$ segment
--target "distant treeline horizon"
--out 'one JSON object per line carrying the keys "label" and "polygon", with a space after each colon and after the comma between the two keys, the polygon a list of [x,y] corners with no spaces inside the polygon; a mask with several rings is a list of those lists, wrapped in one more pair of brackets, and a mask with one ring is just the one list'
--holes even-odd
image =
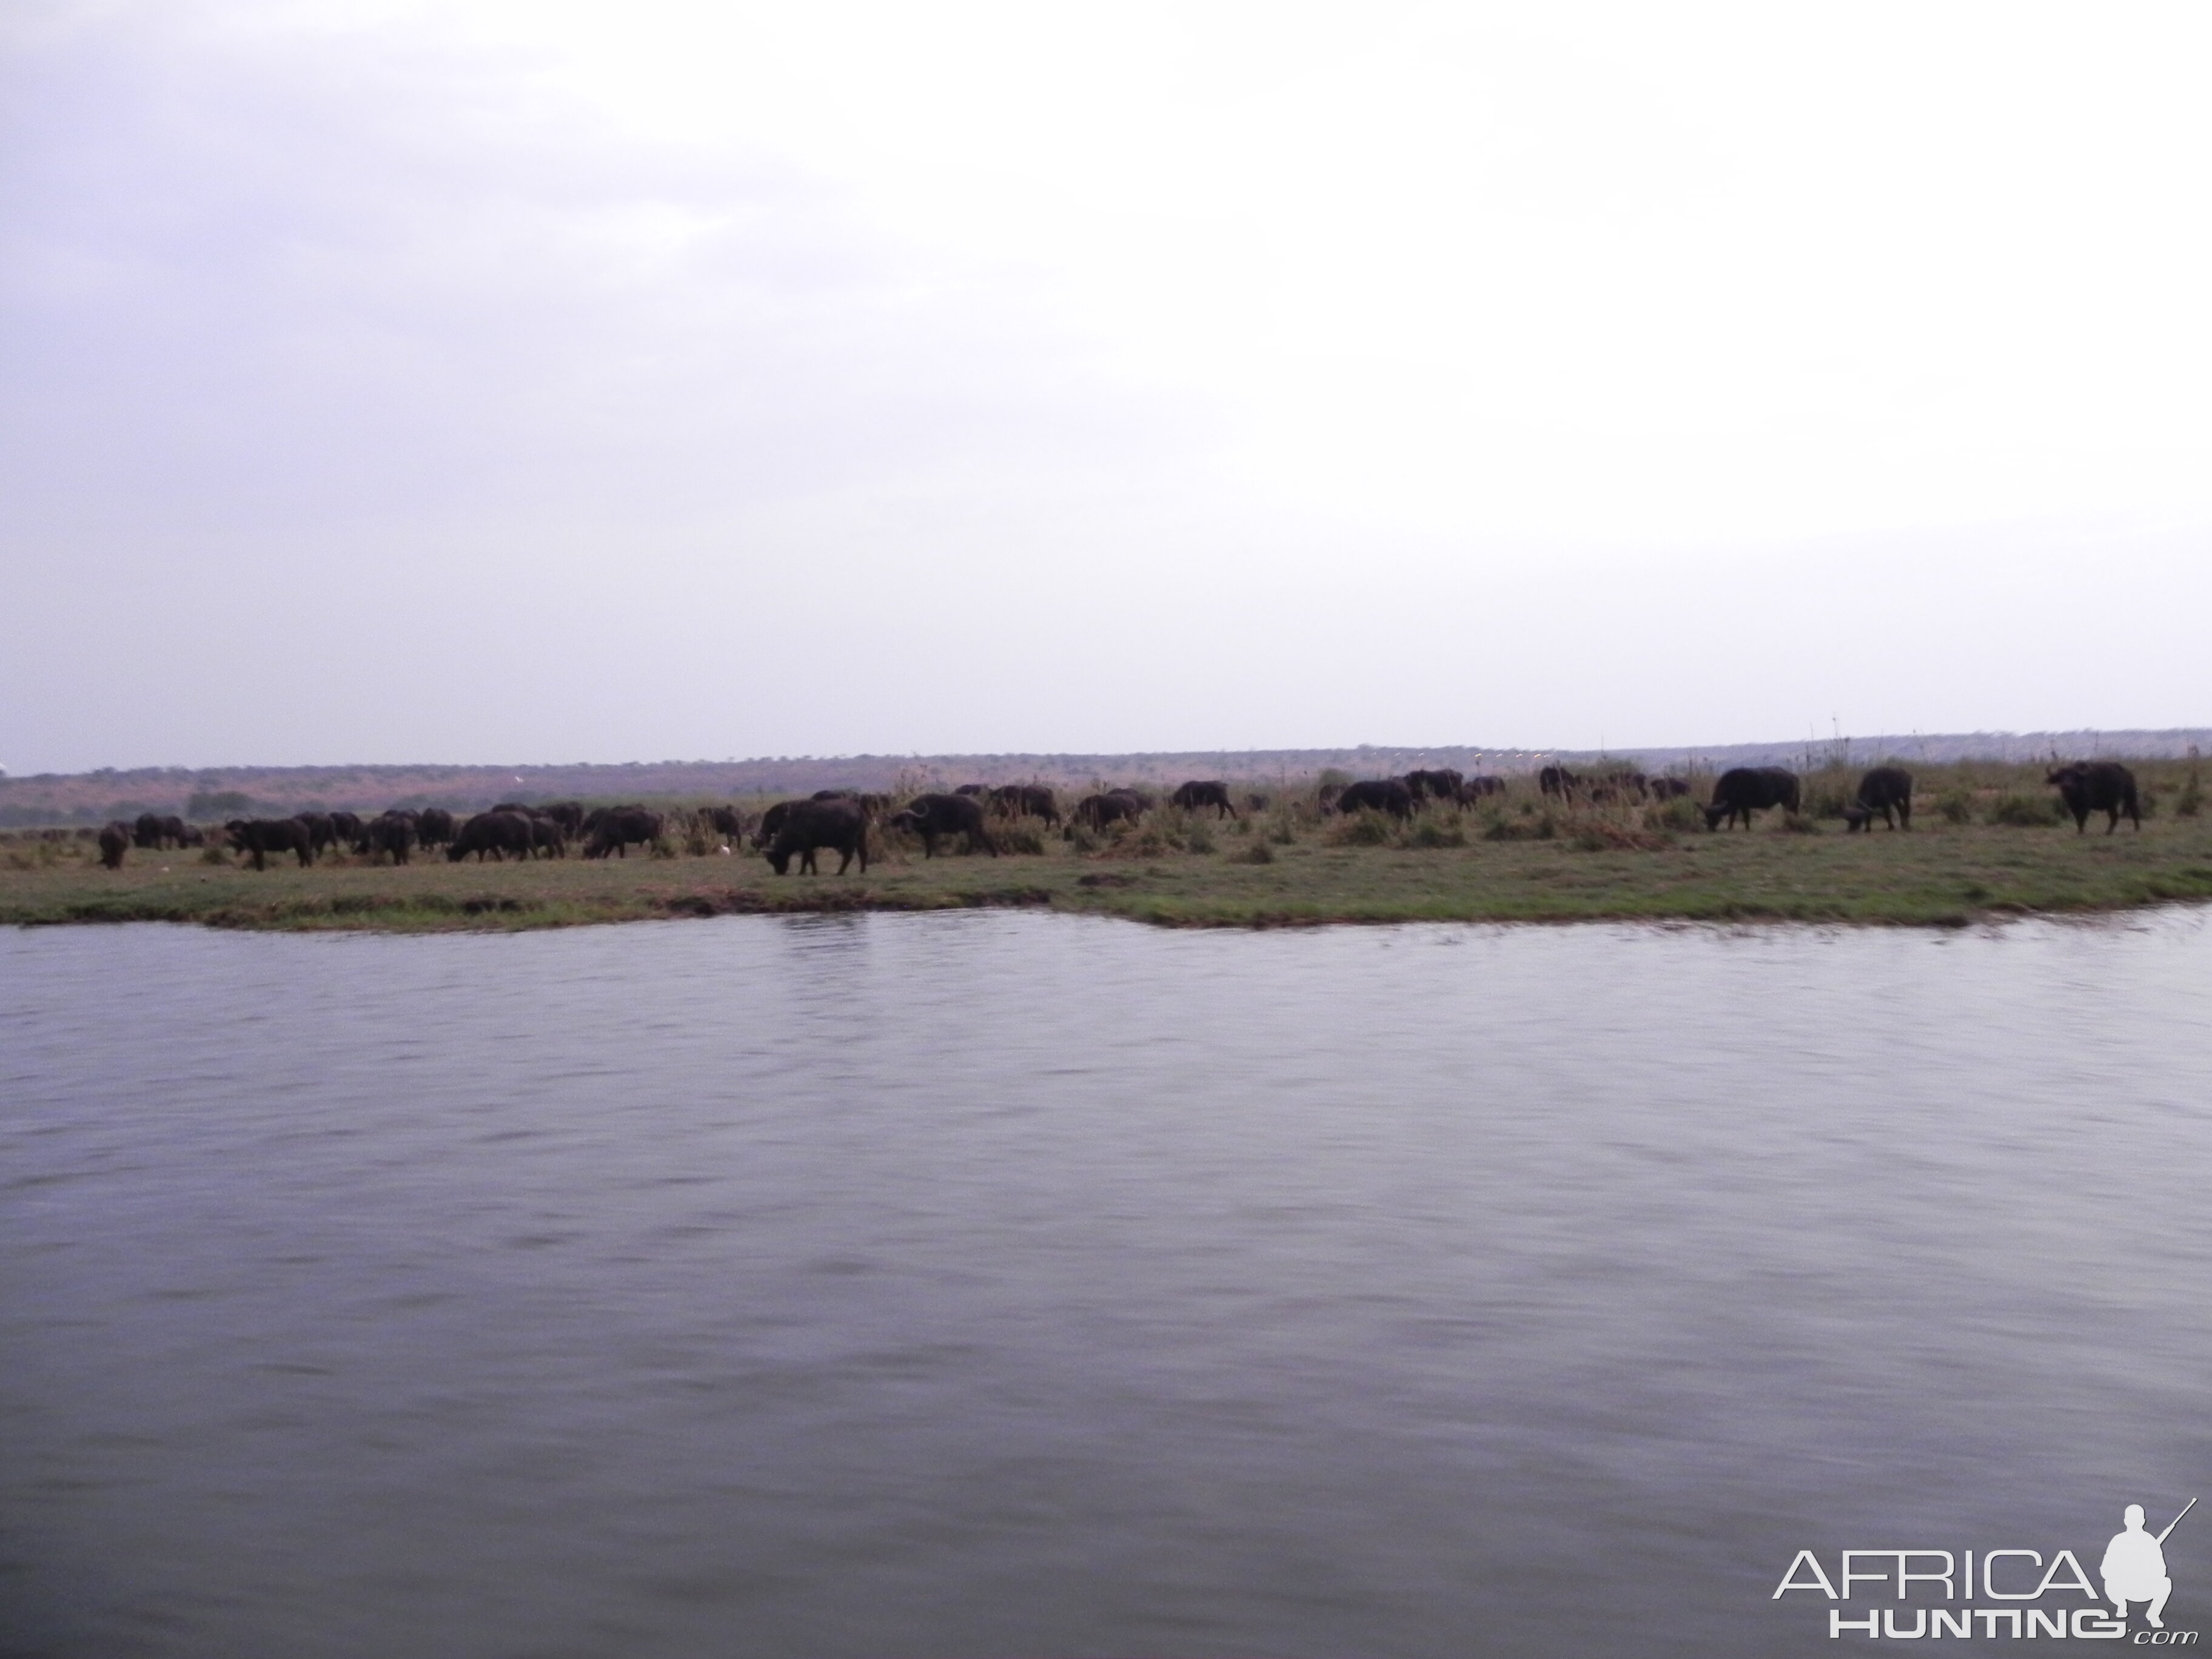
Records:
{"label": "distant treeline horizon", "polygon": [[1652,773],[1708,774],[1735,766],[1782,765],[1794,769],[1881,763],[2189,758],[2212,744],[2212,727],[2153,730],[1842,735],[1765,743],[1598,750],[1536,749],[1451,744],[1279,750],[763,757],[744,760],[534,765],[358,765],[133,769],[0,778],[0,829],[101,822],[149,811],[205,821],[258,811],[317,806],[359,811],[395,805],[477,810],[501,800],[737,798],[808,793],[824,787],[886,792],[1035,781],[1071,788],[1118,782],[1170,787],[1189,777],[1278,785],[1333,772],[1357,778],[1396,775],[1416,768],[1447,767],[1469,773],[1524,774],[1553,763],[1572,767],[1625,761]]}

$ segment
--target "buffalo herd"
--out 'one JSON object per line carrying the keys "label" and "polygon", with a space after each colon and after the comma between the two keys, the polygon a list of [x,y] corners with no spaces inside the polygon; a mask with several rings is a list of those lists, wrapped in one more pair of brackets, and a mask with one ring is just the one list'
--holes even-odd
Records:
{"label": "buffalo herd", "polygon": [[[670,836],[720,837],[723,852],[746,840],[782,876],[797,857],[800,873],[817,873],[820,850],[837,851],[841,876],[855,861],[867,871],[870,830],[876,825],[917,838],[927,859],[955,838],[965,852],[1000,854],[993,824],[1033,817],[1073,838],[1139,822],[1158,805],[1155,794],[1131,786],[1085,793],[1063,815],[1055,791],[1043,784],[966,785],[947,793],[924,793],[895,811],[890,797],[836,788],[772,805],[756,818],[733,805],[708,805],[671,817],[641,805],[502,803],[461,819],[442,808],[392,808],[367,820],[349,811],[305,811],[283,818],[234,818],[222,827],[223,843],[264,871],[269,855],[291,854],[303,867],[334,848],[405,865],[416,849],[442,850],[448,861],[565,857],[573,845],[587,859],[626,858],[631,849],[665,850]],[[1440,768],[1322,787],[1317,802],[1326,814],[1372,813],[1405,822],[1430,803],[1468,806],[1505,790],[1505,780]],[[2124,814],[2141,830],[2142,810],[2135,778],[2124,765],[2102,761],[2057,765],[2045,777],[2081,834],[2092,813],[2106,813],[2111,835]],[[1753,826],[1755,814],[1776,807],[1792,816],[1805,810],[1801,779],[1783,767],[1733,768],[1719,775],[1702,812],[1708,830]],[[1567,805],[1673,800],[1689,794],[1688,781],[1617,766],[1581,774],[1548,764],[1535,775],[1540,796]],[[1841,813],[1850,831],[1867,831],[1877,817],[1893,830],[1911,829],[1913,778],[1904,768],[1886,764],[1867,770]],[[204,846],[204,832],[179,817],[150,813],[107,824],[96,836],[102,864],[120,869],[129,850]],[[1241,817],[1229,785],[1219,780],[1188,780],[1167,797],[1183,813]],[[1265,808],[1267,796],[1249,794],[1247,810]]]}

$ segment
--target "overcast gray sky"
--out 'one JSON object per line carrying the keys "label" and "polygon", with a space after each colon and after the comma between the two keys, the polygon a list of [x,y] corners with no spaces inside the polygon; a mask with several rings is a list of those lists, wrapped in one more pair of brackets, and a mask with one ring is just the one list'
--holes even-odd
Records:
{"label": "overcast gray sky", "polygon": [[617,760],[812,753],[1476,743],[1617,746],[1888,731],[2212,724],[2203,646],[2212,577],[2212,14],[2201,6],[1158,6],[11,3],[0,19],[0,763],[15,772],[155,763]]}

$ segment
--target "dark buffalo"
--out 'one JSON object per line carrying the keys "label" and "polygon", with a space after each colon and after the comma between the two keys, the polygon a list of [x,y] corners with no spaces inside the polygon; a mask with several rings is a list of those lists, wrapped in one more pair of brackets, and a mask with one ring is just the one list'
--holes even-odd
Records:
{"label": "dark buffalo", "polygon": [[980,848],[998,857],[998,849],[987,831],[981,804],[975,797],[954,793],[927,793],[917,797],[903,810],[890,816],[890,825],[919,836],[924,844],[926,858],[933,856],[937,839],[963,833],[969,852]]}
{"label": "dark buffalo", "polygon": [[1505,779],[1498,776],[1488,775],[1478,775],[1466,778],[1462,789],[1462,799],[1470,801],[1503,793],[1506,787]]}
{"label": "dark buffalo", "polygon": [[1580,787],[1580,780],[1574,773],[1562,767],[1553,765],[1540,769],[1539,775],[1540,791],[1544,796],[1568,799],[1573,797]]}
{"label": "dark buffalo", "polygon": [[328,815],[337,840],[341,844],[357,853],[367,852],[368,848],[363,822],[356,814],[343,811],[335,811]]}
{"label": "dark buffalo", "polygon": [[1650,791],[1653,799],[1662,801],[1687,797],[1691,793],[1692,786],[1686,779],[1675,777],[1660,776],[1649,780]]}
{"label": "dark buffalo", "polygon": [[450,861],[461,861],[473,853],[481,863],[487,854],[503,861],[508,854],[526,860],[531,857],[534,842],[533,820],[526,813],[495,811],[475,814],[461,825],[446,851]]}
{"label": "dark buffalo", "polygon": [[1108,825],[1118,822],[1137,823],[1146,808],[1136,794],[1121,791],[1110,791],[1085,797],[1074,806],[1066,834],[1070,837],[1078,824],[1102,832]]}
{"label": "dark buffalo", "polygon": [[1380,811],[1401,819],[1411,817],[1413,804],[1413,793],[1406,784],[1395,779],[1358,781],[1346,786],[1334,799],[1334,811],[1346,814],[1363,810]]}
{"label": "dark buffalo", "polygon": [[137,847],[143,849],[156,849],[173,846],[179,848],[200,844],[203,839],[198,830],[174,815],[157,815],[149,812],[141,815],[134,823],[124,825]]}
{"label": "dark buffalo", "polygon": [[1170,796],[1171,803],[1183,811],[1192,812],[1207,807],[1217,808],[1217,816],[1234,818],[1238,816],[1231,799],[1226,785],[1219,781],[1188,781],[1179,786]]}
{"label": "dark buffalo", "polygon": [[567,836],[561,824],[550,817],[541,814],[526,815],[532,831],[533,854],[548,857],[565,858],[567,854]]}
{"label": "dark buffalo", "polygon": [[962,796],[974,797],[983,796],[989,793],[988,787],[981,783],[971,782],[958,786],[953,793]]}
{"label": "dark buffalo", "polygon": [[398,812],[387,812],[370,821],[364,827],[364,850],[371,854],[389,854],[394,864],[404,865],[410,861],[410,854],[417,839],[415,815]]}
{"label": "dark buffalo", "polygon": [[108,870],[119,870],[134,840],[133,827],[117,820],[109,823],[99,831],[97,839],[101,863]]}
{"label": "dark buffalo", "polygon": [[265,871],[265,854],[294,851],[302,868],[313,863],[314,849],[307,825],[297,817],[282,819],[232,820],[224,826],[232,845],[240,851],[252,853],[253,869]]}
{"label": "dark buffalo", "polygon": [[888,796],[841,788],[817,791],[810,799],[818,801],[844,801],[856,805],[872,826],[890,808],[890,800]]}
{"label": "dark buffalo", "polygon": [[1418,803],[1431,799],[1456,803],[1462,799],[1465,781],[1462,775],[1455,769],[1441,768],[1411,770],[1402,780],[1413,800]]}
{"label": "dark buffalo", "polygon": [[626,860],[628,845],[635,843],[649,847],[661,838],[665,825],[661,816],[638,805],[598,809],[586,817],[583,826],[586,836],[584,856],[587,859],[602,859],[611,853]]}
{"label": "dark buffalo", "polygon": [[781,830],[791,812],[804,803],[795,800],[786,800],[770,805],[763,813],[754,832],[754,843],[757,848],[764,848],[770,844]]}
{"label": "dark buffalo", "polygon": [[566,837],[574,838],[581,836],[586,810],[580,803],[574,801],[547,803],[538,809],[539,815],[550,819],[559,825]]}
{"label": "dark buffalo", "polygon": [[1709,830],[1718,830],[1724,823],[1732,829],[1739,817],[1747,830],[1752,827],[1752,815],[1755,811],[1778,805],[1793,813],[1800,810],[1801,787],[1797,776],[1784,769],[1769,767],[1755,769],[1738,768],[1727,770],[1717,780],[1711,802],[1705,810]]}
{"label": "dark buffalo", "polygon": [[2140,832],[2142,821],[2136,784],[2130,769],[2113,762],[2073,763],[2049,771],[2045,781],[2057,787],[2065,805],[2076,822],[2077,834],[2084,832],[2088,815],[2101,810],[2108,814],[2108,835],[2113,833],[2124,812]]}
{"label": "dark buffalo", "polygon": [[1910,773],[1900,767],[1883,766],[1869,769],[1862,776],[1855,805],[1866,810],[1869,823],[1877,813],[1890,828],[1910,830],[1913,781]]}
{"label": "dark buffalo", "polygon": [[702,809],[702,814],[708,826],[733,842],[741,841],[746,831],[746,822],[744,813],[735,807],[711,805]]}
{"label": "dark buffalo", "polygon": [[765,855],[779,877],[788,873],[791,857],[795,853],[800,856],[799,873],[818,873],[817,851],[825,847],[841,853],[837,874],[842,876],[856,854],[862,874],[866,872],[869,858],[866,816],[857,803],[848,799],[789,801]]}
{"label": "dark buffalo", "polygon": [[1140,811],[1151,811],[1158,804],[1156,796],[1150,791],[1133,786],[1120,786],[1106,793],[1128,797],[1136,802]]}
{"label": "dark buffalo", "polygon": [[453,814],[444,809],[433,807],[422,810],[416,822],[417,839],[426,848],[449,844],[453,838],[457,827]]}
{"label": "dark buffalo", "polygon": [[1013,784],[1000,787],[988,792],[993,810],[1010,817],[1035,817],[1053,826],[1061,823],[1054,790],[1047,786]]}
{"label": "dark buffalo", "polygon": [[330,817],[319,811],[308,811],[294,815],[307,828],[313,851],[318,854],[336,845],[337,837]]}

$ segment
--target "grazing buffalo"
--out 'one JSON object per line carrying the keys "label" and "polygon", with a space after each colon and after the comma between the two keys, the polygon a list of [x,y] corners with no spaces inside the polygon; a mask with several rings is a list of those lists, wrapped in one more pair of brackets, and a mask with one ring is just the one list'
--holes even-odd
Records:
{"label": "grazing buffalo", "polygon": [[1640,801],[1649,798],[1649,780],[1639,769],[1626,769],[1592,775],[1582,783],[1589,800],[1598,804],[1614,804],[1630,800]]}
{"label": "grazing buffalo", "polygon": [[1503,793],[1506,787],[1505,779],[1490,775],[1477,775],[1466,779],[1462,787],[1462,799],[1469,802],[1491,796]]}
{"label": "grazing buffalo", "polygon": [[1405,783],[1391,779],[1355,782],[1346,786],[1334,799],[1334,811],[1346,814],[1363,810],[1377,811],[1401,819],[1411,817],[1413,802],[1412,793]]}
{"label": "grazing buffalo", "polygon": [[416,819],[413,814],[388,811],[364,825],[364,849],[373,856],[379,853],[389,854],[394,864],[404,865],[410,861],[410,853],[416,840]]}
{"label": "grazing buffalo", "polygon": [[1801,787],[1797,776],[1784,769],[1769,767],[1755,769],[1740,768],[1727,770],[1717,780],[1711,802],[1705,810],[1709,830],[1718,830],[1724,823],[1732,829],[1740,817],[1747,831],[1752,827],[1753,812],[1778,805],[1792,813],[1800,810]]}
{"label": "grazing buffalo", "polygon": [[1218,781],[1188,781],[1179,786],[1170,796],[1172,805],[1186,811],[1194,812],[1206,806],[1217,809],[1217,816],[1234,818],[1238,816],[1231,799],[1225,784]]}
{"label": "grazing buffalo", "polygon": [[1459,802],[1463,799],[1464,776],[1454,768],[1410,770],[1402,780],[1413,800],[1418,803],[1431,799]]}
{"label": "grazing buffalo", "polygon": [[1540,769],[1539,775],[1540,791],[1544,796],[1566,799],[1571,799],[1579,788],[1580,780],[1576,775],[1563,767],[1550,765]]}
{"label": "grazing buffalo", "polygon": [[1877,813],[1890,828],[1910,830],[1913,781],[1909,771],[1893,765],[1871,769],[1862,776],[1855,804],[1867,811],[1869,823]]}
{"label": "grazing buffalo", "polygon": [[765,848],[780,832],[791,812],[805,803],[796,800],[787,800],[771,805],[763,813],[754,832],[754,843],[757,848]]}
{"label": "grazing buffalo", "polygon": [[449,844],[456,831],[456,822],[453,814],[445,809],[432,807],[421,811],[416,822],[417,839],[426,848]]}
{"label": "grazing buffalo", "polygon": [[856,854],[863,874],[868,867],[867,818],[859,805],[850,799],[789,801],[765,856],[779,877],[788,873],[791,857],[795,853],[800,856],[799,873],[818,873],[817,850],[827,847],[842,854],[836,874],[842,876]]}
{"label": "grazing buffalo", "polygon": [[905,809],[890,816],[890,825],[919,836],[924,844],[926,858],[933,857],[937,838],[963,833],[970,853],[979,847],[995,858],[1000,853],[985,828],[983,809],[976,797],[959,794],[929,793],[916,797]]}
{"label": "grazing buffalo", "polygon": [[534,843],[533,821],[526,813],[495,811],[475,814],[462,825],[446,850],[450,861],[460,862],[473,853],[481,863],[487,854],[503,861],[509,854],[525,860],[531,857]]}
{"label": "grazing buffalo", "polygon": [[99,831],[97,839],[101,863],[108,870],[120,870],[134,838],[132,827],[118,820],[111,823]]}
{"label": "grazing buffalo", "polygon": [[368,852],[364,823],[356,813],[343,811],[336,811],[328,814],[337,842],[356,853]]}
{"label": "grazing buffalo", "polygon": [[313,863],[314,849],[307,825],[297,817],[282,819],[232,820],[224,826],[232,845],[241,853],[251,852],[253,869],[265,871],[265,854],[294,851],[302,868]]}
{"label": "grazing buffalo", "polygon": [[1142,801],[1133,793],[1115,790],[1085,797],[1074,808],[1066,834],[1071,837],[1076,824],[1102,831],[1109,825],[1117,822],[1137,823],[1146,808]]}
{"label": "grazing buffalo", "polygon": [[2093,811],[2103,811],[2108,813],[2108,836],[2115,831],[2121,815],[2124,812],[2140,832],[2142,820],[2136,781],[2128,767],[2112,762],[2075,763],[2051,770],[2045,781],[2057,787],[2066,807],[2076,822],[2078,834],[2085,831],[2087,819]]}
{"label": "grazing buffalo", "polygon": [[567,836],[562,826],[555,820],[541,814],[525,814],[531,826],[533,854],[548,857],[565,858],[567,854]]}
{"label": "grazing buffalo", "polygon": [[711,805],[702,809],[702,814],[708,826],[733,842],[742,841],[747,824],[744,813],[735,807]]}
{"label": "grazing buffalo", "polygon": [[1133,786],[1119,786],[1106,793],[1124,796],[1136,802],[1140,811],[1151,811],[1158,804],[1157,797],[1150,791]]}
{"label": "grazing buffalo", "polygon": [[149,812],[141,815],[134,823],[123,824],[136,847],[143,849],[156,849],[173,846],[179,848],[201,844],[204,838],[198,830],[174,815],[157,815]]}
{"label": "grazing buffalo", "polygon": [[988,797],[994,811],[1010,817],[1035,817],[1051,825],[1058,825],[1061,820],[1054,791],[1048,786],[1011,784],[990,790]]}
{"label": "grazing buffalo", "polygon": [[587,859],[603,859],[611,853],[626,860],[628,845],[635,843],[648,847],[659,840],[665,829],[662,816],[637,805],[597,809],[585,818],[583,827],[586,837],[584,856]]}
{"label": "grazing buffalo", "polygon": [[308,811],[294,815],[307,828],[313,849],[317,855],[335,845],[338,837],[328,815],[319,811]]}
{"label": "grazing buffalo", "polygon": [[1661,776],[1649,779],[1650,792],[1654,799],[1662,801],[1687,797],[1691,793],[1691,784],[1686,778]]}

